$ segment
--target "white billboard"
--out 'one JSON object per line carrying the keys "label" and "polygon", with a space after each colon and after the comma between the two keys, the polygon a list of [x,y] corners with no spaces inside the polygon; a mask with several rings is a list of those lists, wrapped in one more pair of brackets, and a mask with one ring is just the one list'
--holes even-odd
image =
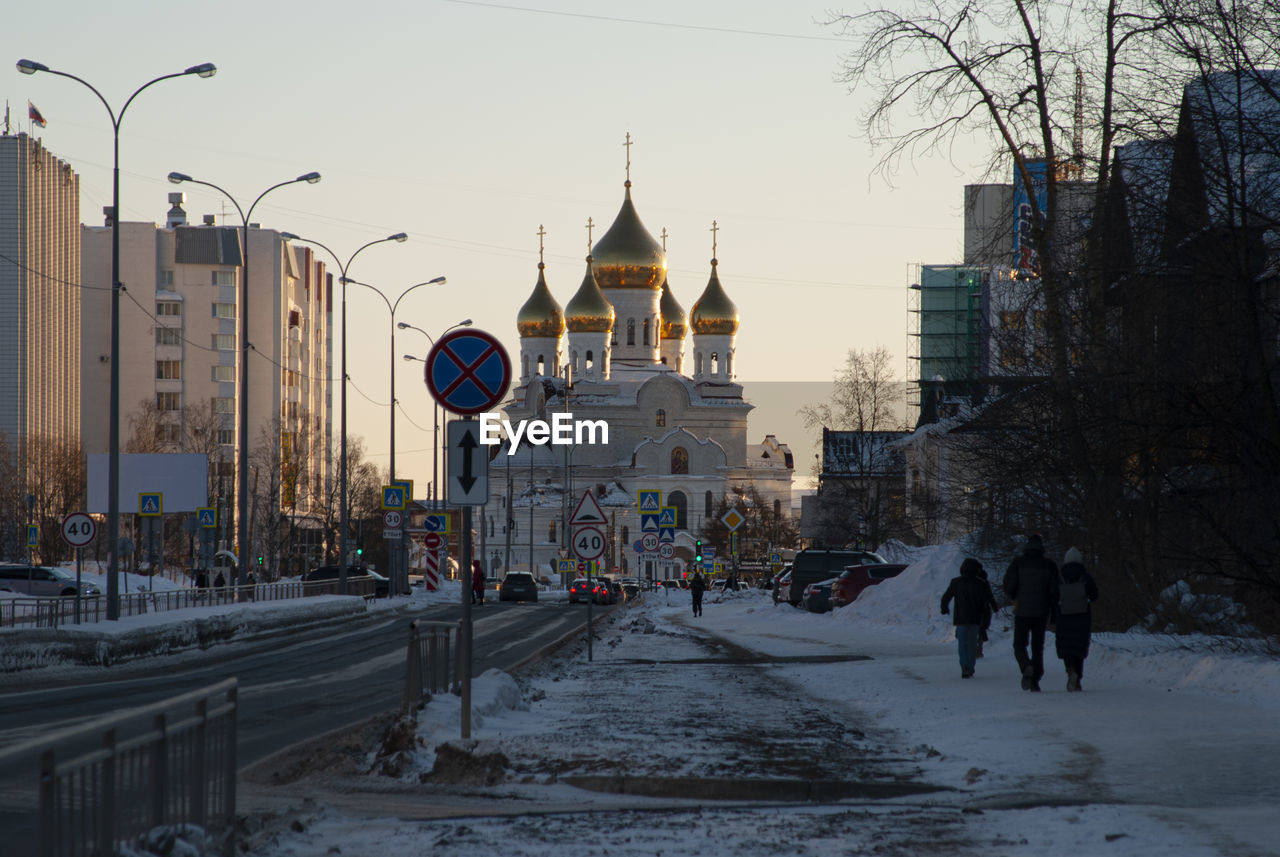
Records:
{"label": "white billboard", "polygon": [[[163,513],[190,513],[201,507],[209,506],[207,482],[207,456],[202,454],[119,454],[119,509],[122,514],[137,514],[139,493],[163,494]],[[87,511],[96,514],[108,514],[109,455],[105,454],[92,454],[87,457],[88,474]]]}

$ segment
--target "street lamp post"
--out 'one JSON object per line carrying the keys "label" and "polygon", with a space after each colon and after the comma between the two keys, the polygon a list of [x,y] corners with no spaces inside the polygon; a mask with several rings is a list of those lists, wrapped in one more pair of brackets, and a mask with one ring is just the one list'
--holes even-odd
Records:
{"label": "street lamp post", "polygon": [[348,281],[347,272],[357,256],[366,249],[380,243],[389,242],[404,243],[408,237],[406,233],[399,232],[383,238],[368,242],[354,251],[344,264],[333,250],[317,240],[304,238],[292,233],[285,232],[281,235],[287,240],[294,240],[314,245],[326,251],[339,267],[341,291],[340,328],[341,347],[340,368],[341,377],[340,414],[340,454],[339,477],[340,486],[339,589],[341,594],[347,594],[347,551],[349,518],[347,504],[347,426],[346,307],[345,285]]}
{"label": "street lamp post", "polygon": [[208,187],[219,192],[233,204],[240,216],[242,224],[242,269],[238,310],[240,335],[239,348],[238,443],[237,488],[238,582],[242,587],[247,584],[248,557],[252,547],[249,540],[249,495],[247,478],[249,451],[249,419],[248,392],[249,386],[248,355],[250,346],[249,333],[249,220],[258,203],[268,194],[281,187],[298,183],[316,184],[322,179],[320,173],[313,171],[292,179],[278,183],[261,192],[246,211],[230,193],[218,185],[178,172],[170,172],[167,179],[174,184],[187,182]]}
{"label": "street lamp post", "polygon": [[[447,281],[445,276],[439,276],[430,280],[412,285],[403,291],[393,303],[377,288],[369,284],[354,280],[349,282],[369,289],[384,301],[389,311],[391,328],[389,337],[390,417],[389,441],[390,445],[390,480],[393,485],[396,480],[396,443],[395,432],[396,418],[395,411],[397,402],[395,382],[395,348],[394,341],[396,328],[395,315],[401,300],[415,289],[429,285],[444,285]],[[402,572],[400,559],[403,555],[404,541],[404,524],[402,523],[400,545],[396,550],[396,559],[391,577],[393,589],[397,590],[395,594],[408,594],[407,569]],[[392,559],[390,550],[387,559]]]}
{"label": "street lamp post", "polygon": [[[443,508],[439,494],[438,472],[439,454],[438,424],[439,404],[433,401],[432,494],[432,500],[433,508]],[[400,329],[412,329],[426,336],[434,349],[436,338],[426,331],[416,326],[403,322],[396,325]],[[468,318],[452,325],[441,332],[440,337],[456,328],[472,326],[473,320]],[[404,355],[402,359],[425,362],[422,358],[418,358],[411,355]]]}
{"label": "street lamp post", "polygon": [[112,123],[113,139],[111,281],[110,378],[109,429],[108,516],[107,529],[108,547],[107,618],[116,621],[119,617],[119,562],[118,551],[120,503],[119,499],[120,401],[119,352],[120,348],[119,305],[121,288],[120,275],[120,219],[119,144],[120,127],[127,110],[137,96],[152,85],[164,80],[191,75],[206,78],[213,76],[217,69],[213,63],[203,63],[178,72],[160,76],[140,86],[125,101],[118,115],[95,87],[78,76],[51,68],[35,61],[20,59],[16,65],[19,72],[29,75],[42,72],[74,80],[92,91],[107,110]]}

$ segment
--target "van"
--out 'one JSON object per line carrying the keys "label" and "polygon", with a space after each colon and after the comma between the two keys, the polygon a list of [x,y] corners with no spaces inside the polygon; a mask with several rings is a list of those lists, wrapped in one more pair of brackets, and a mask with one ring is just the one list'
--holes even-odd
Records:
{"label": "van", "polygon": [[804,549],[797,553],[793,562],[788,600],[794,607],[801,604],[804,591],[807,586],[838,576],[848,566],[855,565],[884,563],[888,562],[882,557],[871,551],[852,549]]}
{"label": "van", "polygon": [[[2,564],[0,568],[0,591],[6,591],[29,596],[74,596],[76,592],[76,579],[74,575],[60,568],[15,564]],[[83,582],[79,588],[82,595],[101,595],[100,589],[92,583]]]}

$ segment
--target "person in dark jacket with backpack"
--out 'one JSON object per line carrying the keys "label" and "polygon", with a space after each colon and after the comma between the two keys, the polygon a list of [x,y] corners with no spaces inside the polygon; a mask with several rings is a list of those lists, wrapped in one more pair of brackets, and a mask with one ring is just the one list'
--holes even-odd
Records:
{"label": "person in dark jacket with backpack", "polygon": [[1084,567],[1080,551],[1072,546],[1066,553],[1058,578],[1059,597],[1056,603],[1056,636],[1055,645],[1057,656],[1063,661],[1067,674],[1067,689],[1069,693],[1081,691],[1084,661],[1088,654],[1091,635],[1091,603],[1100,597],[1096,583]]}
{"label": "person in dark jacket with backpack", "polygon": [[[1011,563],[1005,574],[1002,585],[1006,594],[1014,603],[1014,622],[1013,649],[1021,674],[1021,685],[1023,690],[1040,691],[1039,681],[1044,675],[1043,655],[1046,628],[1058,599],[1058,570],[1056,564],[1046,557],[1042,538],[1036,533],[1028,537],[1023,553]],[[1030,655],[1026,652],[1030,643]]]}
{"label": "person in dark jacket with backpack", "polygon": [[974,676],[979,637],[984,619],[997,608],[989,583],[981,576],[982,566],[976,559],[966,558],[962,563],[959,576],[952,579],[941,600],[940,612],[944,615],[948,614],[950,604],[954,598],[953,622],[955,629],[962,678],[966,679]]}

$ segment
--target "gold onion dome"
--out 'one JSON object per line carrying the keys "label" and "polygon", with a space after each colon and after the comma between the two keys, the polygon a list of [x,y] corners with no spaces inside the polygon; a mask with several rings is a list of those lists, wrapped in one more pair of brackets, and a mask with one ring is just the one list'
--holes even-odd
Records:
{"label": "gold onion dome", "polygon": [[684,340],[688,327],[688,316],[674,297],[664,272],[662,283],[662,292],[660,300],[660,313],[661,319],[660,338],[666,340]]}
{"label": "gold onion dome", "polygon": [[631,196],[629,179],[625,184],[625,198],[617,217],[606,233],[592,247],[596,278],[601,289],[660,289],[666,266],[666,253],[645,227],[636,212]]}
{"label": "gold onion dome", "polygon": [[717,275],[717,261],[714,257],[711,261],[712,271],[706,288],[693,307],[691,314],[691,325],[694,334],[735,334],[739,325],[738,310],[723,289]]}
{"label": "gold onion dome", "polygon": [[593,270],[593,256],[588,256],[586,273],[578,290],[565,308],[566,321],[569,332],[607,332],[612,329],[615,318],[614,307],[602,293]]}
{"label": "gold onion dome", "polygon": [[538,278],[532,294],[519,310],[516,322],[519,334],[523,338],[538,337],[559,338],[565,329],[565,319],[563,310],[552,294],[545,280],[544,271],[545,265],[540,262],[538,266]]}

